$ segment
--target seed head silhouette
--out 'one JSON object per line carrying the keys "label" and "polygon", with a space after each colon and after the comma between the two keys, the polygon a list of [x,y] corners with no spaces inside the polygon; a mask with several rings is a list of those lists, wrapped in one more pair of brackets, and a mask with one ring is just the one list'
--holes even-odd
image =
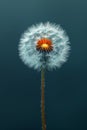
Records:
{"label": "seed head silhouette", "polygon": [[60,25],[57,25],[53,23],[47,22],[45,23],[40,23],[36,25],[33,25],[26,30],[28,31],[26,31],[22,34],[18,48],[19,52],[19,55],[21,59],[28,67],[36,69],[37,71],[41,71],[41,112],[42,126],[42,130],[46,130],[46,126],[45,109],[45,96],[44,92],[45,82],[45,71],[47,70],[49,71],[58,68],[60,68],[64,62],[66,62],[69,55],[70,45],[69,38],[66,33],[62,28]]}

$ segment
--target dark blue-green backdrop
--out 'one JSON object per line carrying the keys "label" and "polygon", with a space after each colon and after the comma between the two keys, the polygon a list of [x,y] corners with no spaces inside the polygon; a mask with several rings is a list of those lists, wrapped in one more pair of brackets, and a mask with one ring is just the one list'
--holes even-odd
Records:
{"label": "dark blue-green backdrop", "polygon": [[41,130],[40,95],[41,89],[41,85],[40,73],[36,71],[25,66],[19,58],[18,51],[18,46],[20,37],[23,32],[30,26],[39,22],[44,22],[49,21],[54,23],[59,24],[66,30],[68,35],[70,38],[71,46],[71,50],[68,62],[63,65],[58,71],[58,69],[51,72],[46,72],[46,83],[45,92],[46,106],[46,110],[47,130],[87,130],[87,0],[0,0],[0,130]]}

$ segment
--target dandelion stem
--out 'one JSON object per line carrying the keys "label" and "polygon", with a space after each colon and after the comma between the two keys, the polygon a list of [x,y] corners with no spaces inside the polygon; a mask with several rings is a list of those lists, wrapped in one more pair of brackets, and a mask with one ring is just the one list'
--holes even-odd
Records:
{"label": "dandelion stem", "polygon": [[43,68],[41,71],[41,112],[42,126],[42,130],[46,130],[46,125],[45,112],[45,95],[44,91],[45,85],[45,73]]}

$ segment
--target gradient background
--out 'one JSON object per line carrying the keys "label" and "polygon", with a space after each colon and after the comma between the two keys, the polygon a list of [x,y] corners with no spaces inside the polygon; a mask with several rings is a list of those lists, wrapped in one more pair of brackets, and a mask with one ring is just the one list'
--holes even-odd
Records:
{"label": "gradient background", "polygon": [[45,89],[46,105],[47,130],[87,130],[87,0],[0,0],[0,130],[41,130],[41,125],[40,102],[40,97],[41,87],[40,83],[41,81],[40,77],[40,73],[29,68],[23,64],[18,55],[18,45],[21,34],[26,30],[28,26],[30,26],[39,22],[45,22],[47,21],[54,22],[61,25],[67,32],[70,38],[71,46],[71,51],[70,56],[67,63],[66,63],[58,70],[50,72],[46,72],[46,85]]}

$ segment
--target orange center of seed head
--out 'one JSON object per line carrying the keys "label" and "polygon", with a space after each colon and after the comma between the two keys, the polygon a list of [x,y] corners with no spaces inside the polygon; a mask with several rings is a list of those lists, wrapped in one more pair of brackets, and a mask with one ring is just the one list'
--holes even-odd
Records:
{"label": "orange center of seed head", "polygon": [[41,39],[37,42],[36,49],[40,51],[49,52],[53,50],[52,41],[46,38],[43,38]]}

